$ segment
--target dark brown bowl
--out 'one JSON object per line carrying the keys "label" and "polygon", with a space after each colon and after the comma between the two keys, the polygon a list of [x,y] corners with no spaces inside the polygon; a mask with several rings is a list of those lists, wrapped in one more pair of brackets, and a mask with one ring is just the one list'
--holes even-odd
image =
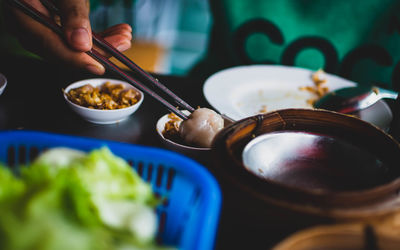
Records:
{"label": "dark brown bowl", "polygon": [[[289,207],[294,210],[332,216],[341,215],[350,217],[358,212],[361,217],[364,213],[356,210],[362,206],[365,213],[365,206],[385,201],[387,203],[400,187],[400,144],[389,135],[380,129],[366,122],[354,117],[324,110],[298,109],[286,109],[261,115],[250,117],[237,122],[223,129],[215,138],[212,149],[212,153],[215,160],[215,170],[222,178],[235,186],[245,194],[254,199],[264,201],[269,205],[273,204],[278,206]],[[283,132],[302,132],[325,136],[345,142],[369,154],[373,155],[383,163],[376,172],[379,179],[370,183],[366,182],[359,185],[332,185],[328,188],[307,186],[310,179],[318,176],[308,175],[303,173],[313,167],[315,171],[324,166],[318,159],[295,165],[292,169],[298,171],[290,178],[298,178],[291,182],[286,179],[262,178],[247,169],[244,165],[242,159],[242,152],[246,145],[255,138],[267,134]],[[354,177],[354,182],[358,182],[357,170],[362,176],[366,174],[361,165],[354,171],[354,165],[349,164],[345,168],[341,167],[339,174],[333,175],[338,169],[332,167],[323,176],[324,180],[350,183]],[[335,152],[330,152],[329,147],[325,153],[335,156]],[[368,179],[374,179],[373,175]]]}
{"label": "dark brown bowl", "polygon": [[294,249],[298,250],[321,249],[345,249],[349,250],[364,249],[397,249],[400,244],[400,241],[395,231],[381,230],[384,228],[374,227],[360,223],[353,223],[351,224],[346,224],[314,227],[296,232],[295,234],[291,235],[272,248],[274,250],[289,250]]}

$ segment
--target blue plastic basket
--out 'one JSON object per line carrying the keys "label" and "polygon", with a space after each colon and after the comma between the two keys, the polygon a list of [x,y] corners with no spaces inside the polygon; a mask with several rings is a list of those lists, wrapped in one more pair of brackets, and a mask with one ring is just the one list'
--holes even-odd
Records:
{"label": "blue plastic basket", "polygon": [[157,238],[161,244],[177,246],[181,249],[213,249],[221,205],[221,192],[215,179],[203,166],[184,156],[166,150],[123,143],[73,136],[61,135],[42,132],[19,130],[21,131],[6,131],[0,132],[0,160],[15,169],[20,165],[28,163],[44,150],[49,148],[63,146],[88,151],[99,147],[106,146],[115,154],[127,160],[143,179],[151,183],[155,193],[169,198],[163,204],[157,207],[157,212],[159,219],[159,230]]}

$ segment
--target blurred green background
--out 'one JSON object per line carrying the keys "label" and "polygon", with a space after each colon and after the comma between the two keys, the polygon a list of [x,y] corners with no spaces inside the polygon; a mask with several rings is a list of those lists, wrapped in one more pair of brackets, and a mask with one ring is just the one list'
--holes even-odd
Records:
{"label": "blurred green background", "polygon": [[[94,31],[100,31],[109,26],[120,23],[129,23],[133,28],[133,47],[126,54],[146,70],[157,73],[179,75],[191,75],[204,79],[213,73],[228,67],[250,64],[284,64],[308,68],[314,70],[322,68],[331,73],[336,74],[362,84],[376,84],[384,87],[400,89],[400,0],[327,0],[321,1],[301,0],[147,0],[92,0],[90,17]],[[3,51],[17,51],[17,53],[27,53],[20,49],[15,39],[2,35],[0,39],[0,45]],[[319,49],[315,44],[321,45]]]}

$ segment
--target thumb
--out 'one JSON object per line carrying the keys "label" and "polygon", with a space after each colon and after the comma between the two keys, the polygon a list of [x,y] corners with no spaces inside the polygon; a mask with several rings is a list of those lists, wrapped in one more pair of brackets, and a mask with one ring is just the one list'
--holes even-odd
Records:
{"label": "thumb", "polygon": [[89,19],[89,0],[59,0],[58,4],[60,12],[61,21],[64,31],[67,42],[72,48],[78,51],[89,51],[92,47],[92,38],[91,27]]}

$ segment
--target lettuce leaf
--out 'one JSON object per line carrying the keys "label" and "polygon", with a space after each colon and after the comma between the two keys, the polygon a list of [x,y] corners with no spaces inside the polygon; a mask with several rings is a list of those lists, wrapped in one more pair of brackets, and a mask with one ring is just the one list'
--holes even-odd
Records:
{"label": "lettuce leaf", "polygon": [[0,165],[0,249],[158,249],[163,248],[156,245],[154,239],[157,229],[157,218],[155,212],[155,206],[160,202],[153,193],[151,186],[143,180],[125,160],[116,156],[108,148],[104,147],[87,153],[69,148],[55,148],[42,153],[31,165],[22,167],[18,177],[5,167]]}

